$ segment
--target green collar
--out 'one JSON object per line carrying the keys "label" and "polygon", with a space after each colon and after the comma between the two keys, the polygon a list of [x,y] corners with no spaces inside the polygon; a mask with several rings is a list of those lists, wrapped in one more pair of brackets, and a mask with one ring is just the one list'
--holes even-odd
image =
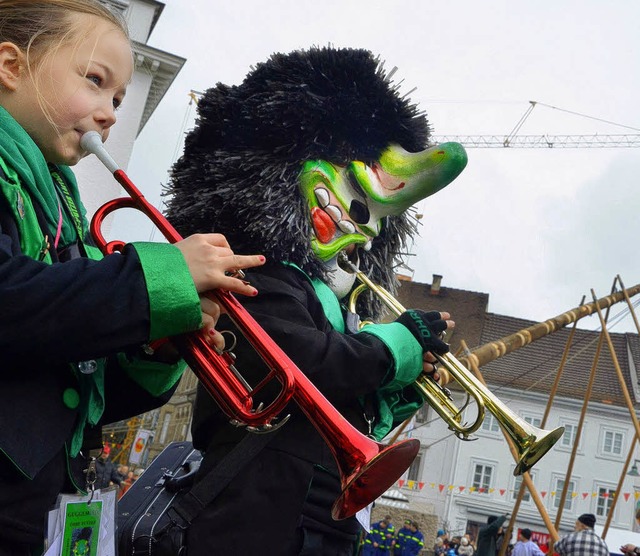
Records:
{"label": "green collar", "polygon": [[[57,230],[60,218],[60,211],[64,200],[57,195],[52,178],[52,172],[60,173],[68,185],[67,193],[73,200],[80,213],[84,214],[85,210],[81,202],[75,178],[69,167],[65,166],[48,166],[40,150],[28,134],[4,108],[0,107],[0,156],[18,175],[24,187],[42,208],[49,228],[53,233]],[[60,244],[64,246],[72,243],[77,239],[76,224],[63,217]],[[84,239],[86,231],[83,227],[80,239]]]}

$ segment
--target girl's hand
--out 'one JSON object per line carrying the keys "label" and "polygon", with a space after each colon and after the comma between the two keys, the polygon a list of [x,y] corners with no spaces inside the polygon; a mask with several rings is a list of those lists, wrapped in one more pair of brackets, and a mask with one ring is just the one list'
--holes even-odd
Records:
{"label": "girl's hand", "polygon": [[238,270],[259,266],[265,263],[265,257],[260,255],[237,255],[233,253],[226,239],[222,234],[211,233],[209,234],[194,234],[175,244],[184,256],[198,293],[220,288],[235,293],[252,296],[257,294],[257,290],[241,279],[228,275]]}
{"label": "girl's hand", "polygon": [[215,326],[221,313],[221,309],[219,305],[212,300],[205,296],[200,296],[203,326],[202,327],[202,332],[209,344],[221,350],[223,350],[225,346],[225,341],[222,334],[215,330]]}

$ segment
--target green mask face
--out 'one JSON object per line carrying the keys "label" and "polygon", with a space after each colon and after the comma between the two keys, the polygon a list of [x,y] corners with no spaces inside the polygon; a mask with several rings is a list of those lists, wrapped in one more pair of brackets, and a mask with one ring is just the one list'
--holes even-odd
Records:
{"label": "green mask face", "polygon": [[418,153],[410,153],[396,145],[389,146],[375,163],[370,166],[356,160],[344,166],[339,166],[323,160],[309,161],[304,163],[300,177],[301,190],[308,203],[314,234],[312,238],[312,249],[319,259],[326,262],[335,257],[341,251],[352,245],[368,248],[372,239],[379,235],[386,217],[390,215],[400,215],[412,205],[438,191],[455,179],[466,166],[467,158],[464,148],[459,143],[444,143]]}

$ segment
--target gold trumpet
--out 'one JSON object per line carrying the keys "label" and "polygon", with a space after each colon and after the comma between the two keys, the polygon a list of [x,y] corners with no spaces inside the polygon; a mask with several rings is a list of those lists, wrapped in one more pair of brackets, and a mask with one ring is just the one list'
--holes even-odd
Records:
{"label": "gold trumpet", "polygon": [[[538,428],[526,422],[514,413],[449,352],[443,355],[434,354],[438,362],[450,377],[456,380],[467,394],[467,400],[464,406],[460,409],[453,403],[449,391],[426,374],[422,374],[416,379],[414,386],[423,397],[448,425],[458,438],[465,440],[482,425],[485,414],[485,409],[495,416],[506,433],[514,443],[518,454],[518,461],[513,475],[520,475],[529,470],[557,442],[564,432],[564,426],[550,431]],[[358,296],[367,289],[377,295],[388,309],[398,316],[407,311],[387,290],[375,284],[355,265],[349,259],[344,251],[339,258],[339,264],[345,271],[354,273],[360,283],[353,291],[349,300],[349,310],[356,313],[355,308]],[[462,423],[462,413],[473,397],[478,407],[475,421],[470,424]],[[368,324],[364,321],[361,326]]]}

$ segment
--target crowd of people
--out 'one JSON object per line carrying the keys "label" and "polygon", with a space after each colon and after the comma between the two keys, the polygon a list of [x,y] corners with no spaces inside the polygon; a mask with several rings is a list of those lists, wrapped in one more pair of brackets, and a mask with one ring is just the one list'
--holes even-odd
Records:
{"label": "crowd of people", "polygon": [[403,526],[397,531],[391,520],[391,516],[385,516],[385,518],[376,523],[372,524],[370,531],[362,537],[359,554],[363,556],[392,555],[390,556],[417,556],[424,547],[424,535],[420,530],[420,526],[416,521],[409,519],[405,519]]}

